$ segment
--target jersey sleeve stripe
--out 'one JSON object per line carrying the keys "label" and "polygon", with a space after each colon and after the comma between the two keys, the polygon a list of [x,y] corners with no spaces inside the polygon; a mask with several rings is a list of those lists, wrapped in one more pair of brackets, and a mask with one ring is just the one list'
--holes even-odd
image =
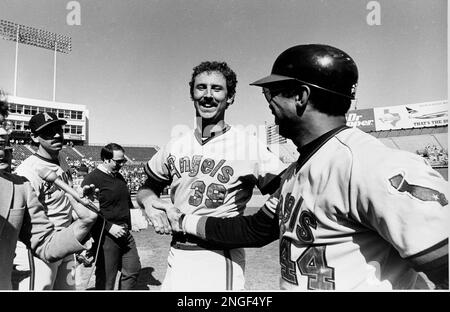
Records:
{"label": "jersey sleeve stripe", "polygon": [[272,218],[275,215],[278,204],[278,199],[275,197],[270,197],[265,203],[263,207],[262,206],[262,211],[267,215]]}
{"label": "jersey sleeve stripe", "polygon": [[200,236],[201,238],[205,239],[206,237],[206,223],[207,217],[205,216],[203,216],[198,219],[196,229],[196,234]]}
{"label": "jersey sleeve stripe", "polygon": [[406,260],[410,261],[416,269],[421,271],[425,268],[432,268],[436,267],[440,265],[447,260],[448,256],[448,238],[439,243],[421,252],[406,258]]}
{"label": "jersey sleeve stripe", "polygon": [[268,217],[273,218],[275,214],[275,212],[270,209],[265,205],[260,209],[268,216]]}
{"label": "jersey sleeve stripe", "polygon": [[148,163],[146,163],[146,165],[144,167],[145,172],[149,178],[150,178],[154,181],[160,184],[163,184],[167,185],[168,184],[170,180],[168,179],[164,179],[160,177],[152,171]]}

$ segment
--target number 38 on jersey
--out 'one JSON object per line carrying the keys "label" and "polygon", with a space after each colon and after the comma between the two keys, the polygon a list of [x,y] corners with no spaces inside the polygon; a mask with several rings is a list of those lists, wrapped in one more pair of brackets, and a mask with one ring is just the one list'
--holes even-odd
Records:
{"label": "number 38 on jersey", "polygon": [[203,181],[199,180],[192,183],[191,188],[194,194],[189,197],[189,204],[193,206],[198,207],[202,203],[205,197],[205,206],[208,208],[215,208],[223,204],[224,200],[227,190],[225,186],[221,184],[212,183],[207,186]]}

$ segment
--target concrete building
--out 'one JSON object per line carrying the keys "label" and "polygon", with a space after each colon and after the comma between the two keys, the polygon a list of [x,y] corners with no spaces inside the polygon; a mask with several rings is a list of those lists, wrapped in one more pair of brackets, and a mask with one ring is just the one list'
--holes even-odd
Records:
{"label": "concrete building", "polygon": [[31,117],[37,113],[46,112],[52,112],[56,114],[58,118],[66,120],[67,123],[64,127],[65,142],[71,142],[75,145],[82,145],[89,144],[89,112],[85,105],[49,101],[13,96],[8,96],[10,114],[7,119],[12,123],[14,131],[11,139],[23,143],[29,142],[30,138],[30,130],[28,124]]}

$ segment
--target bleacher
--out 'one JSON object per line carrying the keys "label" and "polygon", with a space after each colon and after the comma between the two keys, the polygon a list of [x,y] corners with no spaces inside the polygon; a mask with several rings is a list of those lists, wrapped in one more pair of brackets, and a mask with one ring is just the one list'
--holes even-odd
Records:
{"label": "bleacher", "polygon": [[14,144],[12,145],[13,149],[13,159],[14,159],[20,162],[24,160],[31,155],[32,155],[32,152],[24,145],[18,144]]}
{"label": "bleacher", "polygon": [[[63,151],[62,149],[63,154],[73,160],[81,160],[82,158],[89,159],[96,161],[100,161],[100,153],[103,145],[86,145],[82,146],[74,146],[72,147],[68,146],[64,146]],[[133,162],[137,162],[138,163],[148,161],[158,150],[154,147],[134,147],[124,146],[125,152],[126,157]]]}
{"label": "bleacher", "polygon": [[125,155],[131,160],[134,162],[144,162],[149,160],[157,151],[154,147],[124,147],[125,151]]}
{"label": "bleacher", "polygon": [[81,146],[74,146],[73,148],[75,149],[85,157],[82,158],[91,159],[94,161],[99,161],[100,159],[100,154],[101,148],[104,146],[95,146],[87,145]]}
{"label": "bleacher", "polygon": [[431,135],[414,135],[412,136],[397,137],[381,138],[378,139],[386,145],[395,148],[415,153],[418,149],[427,145],[435,145],[440,143]]}
{"label": "bleacher", "polygon": [[448,150],[448,133],[435,133],[431,135],[439,142],[439,143],[442,147]]}
{"label": "bleacher", "polygon": [[72,147],[68,146],[63,146],[63,148],[60,152],[61,154],[64,158],[65,159],[69,158],[71,160],[81,160],[83,157],[75,151]]}
{"label": "bleacher", "polygon": [[439,127],[422,128],[410,129],[406,129],[387,131],[370,132],[371,135],[377,138],[387,146],[394,148],[406,150],[412,152],[416,152],[416,150],[427,145],[437,145],[448,150],[448,126],[441,126]]}

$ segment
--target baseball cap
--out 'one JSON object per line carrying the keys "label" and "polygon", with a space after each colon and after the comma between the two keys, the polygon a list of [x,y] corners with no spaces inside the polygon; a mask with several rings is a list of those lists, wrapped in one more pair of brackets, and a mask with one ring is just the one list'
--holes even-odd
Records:
{"label": "baseball cap", "polygon": [[43,113],[39,113],[35,115],[30,119],[29,124],[30,129],[32,133],[36,133],[49,126],[57,124],[60,125],[64,125],[68,122],[66,121],[58,118],[55,113],[50,112],[47,112]]}

